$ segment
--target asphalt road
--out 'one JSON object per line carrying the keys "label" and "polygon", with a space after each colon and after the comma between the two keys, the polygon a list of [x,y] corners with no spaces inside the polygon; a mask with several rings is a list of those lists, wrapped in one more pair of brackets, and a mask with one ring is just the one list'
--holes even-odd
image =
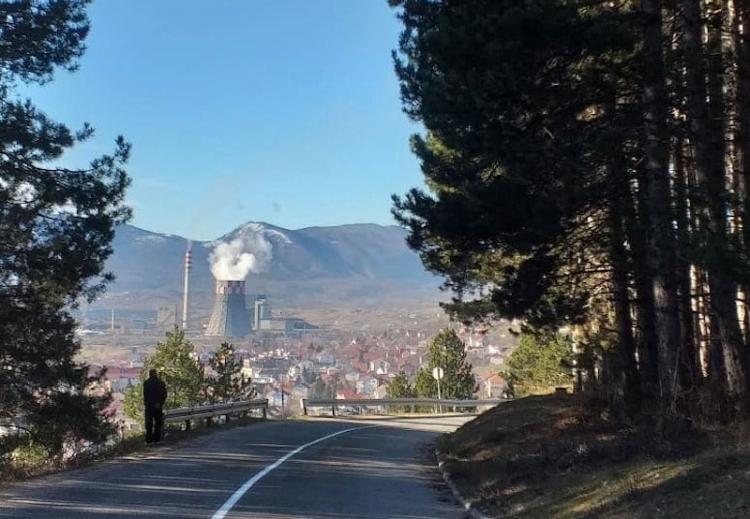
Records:
{"label": "asphalt road", "polygon": [[79,518],[83,519],[182,518],[232,519],[247,518],[378,518],[386,519],[463,518],[465,513],[454,500],[437,472],[428,446],[438,433],[453,430],[467,418],[455,416],[403,419],[272,421],[221,431],[153,452],[146,456],[120,459],[0,488],[0,518]]}

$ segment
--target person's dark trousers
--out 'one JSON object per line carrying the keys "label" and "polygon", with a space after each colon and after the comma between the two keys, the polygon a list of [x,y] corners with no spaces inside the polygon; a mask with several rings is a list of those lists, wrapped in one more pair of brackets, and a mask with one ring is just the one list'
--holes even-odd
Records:
{"label": "person's dark trousers", "polygon": [[145,406],[145,422],[146,432],[145,434],[147,443],[156,442],[160,441],[163,427],[163,409],[150,406]]}

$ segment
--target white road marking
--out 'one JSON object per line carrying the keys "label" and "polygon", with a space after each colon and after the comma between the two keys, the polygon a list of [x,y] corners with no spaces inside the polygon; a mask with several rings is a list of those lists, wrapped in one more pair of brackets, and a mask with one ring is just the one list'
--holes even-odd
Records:
{"label": "white road marking", "polygon": [[353,431],[377,427],[377,425],[371,425],[369,426],[357,427],[346,429],[324,436],[300,446],[286,454],[268,466],[248,480],[230,496],[227,500],[214,514],[211,519],[224,519],[225,516],[244,495],[249,490],[259,481],[268,474],[289,459],[305,449],[311,446],[342,434]]}

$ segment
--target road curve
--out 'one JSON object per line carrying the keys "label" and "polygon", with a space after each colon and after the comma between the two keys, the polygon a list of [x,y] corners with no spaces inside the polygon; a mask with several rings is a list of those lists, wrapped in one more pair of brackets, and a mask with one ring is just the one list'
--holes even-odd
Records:
{"label": "road curve", "polygon": [[161,450],[144,457],[124,458],[0,488],[0,518],[76,518],[85,519],[182,518],[226,519],[269,518],[380,518],[407,519],[461,518],[465,515],[442,484],[429,452],[429,445],[438,433],[452,430],[465,421],[466,417],[431,417],[402,419],[274,421],[221,431]]}

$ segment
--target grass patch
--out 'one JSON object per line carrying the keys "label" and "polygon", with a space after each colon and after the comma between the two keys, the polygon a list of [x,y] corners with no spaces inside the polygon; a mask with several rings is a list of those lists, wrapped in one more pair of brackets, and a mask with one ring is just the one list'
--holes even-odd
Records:
{"label": "grass patch", "polygon": [[439,440],[438,449],[446,460],[445,467],[463,495],[492,517],[555,518],[733,518],[750,517],[750,448],[746,431],[734,430],[699,431],[678,426],[657,432],[648,424],[626,424],[610,419],[604,409],[573,395],[549,395],[524,398],[498,406]]}

